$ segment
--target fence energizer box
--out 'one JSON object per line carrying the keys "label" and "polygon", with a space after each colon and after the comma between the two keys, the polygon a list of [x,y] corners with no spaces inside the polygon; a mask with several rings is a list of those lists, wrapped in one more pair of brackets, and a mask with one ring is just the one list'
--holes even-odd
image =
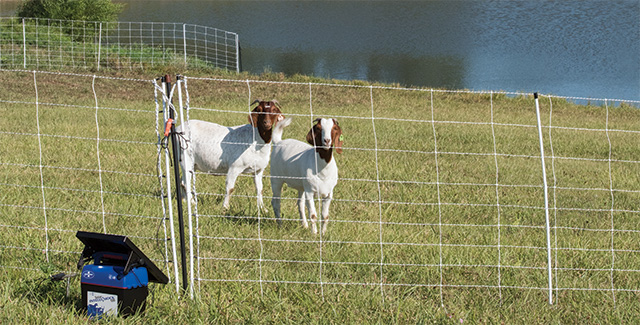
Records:
{"label": "fence energizer box", "polygon": [[[127,316],[145,309],[149,282],[168,283],[168,278],[125,236],[78,231],[76,236],[85,246],[78,264],[78,269],[82,268],[81,278],[82,304],[87,310],[87,314],[91,317],[99,317],[115,315]],[[83,265],[93,259],[93,264]]]}

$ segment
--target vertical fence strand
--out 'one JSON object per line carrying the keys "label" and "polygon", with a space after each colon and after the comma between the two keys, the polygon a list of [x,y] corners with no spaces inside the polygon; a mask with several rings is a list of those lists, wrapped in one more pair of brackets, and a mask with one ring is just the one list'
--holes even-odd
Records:
{"label": "vertical fence strand", "polygon": [[[321,230],[320,232],[320,239],[318,245],[320,261],[319,262],[319,269],[318,267],[320,288],[323,303],[325,301],[324,292],[323,269],[323,235]],[[314,115],[313,105],[312,84],[311,82],[308,83],[309,95],[309,111],[311,125],[313,125],[313,121],[315,120]],[[316,172],[318,169],[317,155],[314,155],[315,160]],[[318,194],[318,203],[321,204],[321,198]],[[303,200],[308,200],[305,196]]]}
{"label": "vertical fence strand", "polygon": [[26,35],[25,22],[25,18],[22,18],[22,27],[23,45],[22,43],[23,49],[23,68],[26,69],[27,67],[27,50]]}
{"label": "vertical fence strand", "polygon": [[554,227],[554,258],[554,277],[556,292],[555,298],[557,305],[560,295],[557,294],[558,282],[558,268],[559,270],[558,253],[559,249],[558,244],[558,214],[557,191],[558,181],[557,183],[556,166],[556,159],[554,149],[552,133],[553,127],[552,119],[553,117],[553,102],[551,97],[547,97],[549,98],[549,120],[548,124],[549,130],[548,135],[549,141],[549,145],[551,157],[551,166],[553,181],[553,197]]}
{"label": "vertical fence strand", "polygon": [[436,186],[437,196],[438,218],[438,224],[439,242],[438,246],[439,250],[439,264],[438,264],[440,279],[439,278],[440,301],[440,305],[444,308],[443,287],[444,283],[443,278],[443,271],[442,232],[442,209],[440,187],[440,177],[438,160],[438,156],[437,133],[435,123],[435,114],[434,99],[433,95],[434,91],[431,88],[430,93],[431,123],[433,133],[434,145],[434,156],[436,172]]}
{"label": "vertical fence strand", "polygon": [[497,240],[498,256],[497,268],[498,278],[498,284],[499,298],[501,304],[502,302],[502,287],[501,266],[502,262],[501,241],[501,218],[500,195],[500,180],[499,173],[498,156],[496,138],[495,131],[495,127],[493,97],[493,92],[490,92],[490,101],[491,125],[493,145],[493,154],[495,166],[496,173],[495,178],[495,192],[496,196],[497,218],[497,226],[498,236]]}
{"label": "vertical fence strand", "polygon": [[103,232],[107,234],[106,225],[106,216],[104,204],[104,192],[102,178],[102,169],[100,155],[100,138],[99,115],[99,108],[97,94],[95,88],[95,84],[96,76],[94,75],[92,79],[92,89],[95,102],[95,112],[96,134],[96,150],[98,169],[98,173],[100,192],[100,198],[102,214]]}
{"label": "vertical fence strand", "polygon": [[42,207],[44,218],[45,242],[45,254],[46,262],[49,263],[49,229],[47,212],[47,208],[44,183],[43,164],[42,141],[41,136],[40,119],[38,87],[37,84],[36,71],[33,71],[33,80],[35,92],[36,121],[37,128],[37,132],[39,155],[39,163],[40,185],[41,192],[42,198]]}
{"label": "vertical fence strand", "polygon": [[609,185],[609,189],[611,201],[610,217],[611,221],[611,273],[610,271],[611,287],[612,296],[614,307],[616,304],[616,296],[614,279],[615,265],[615,260],[614,237],[615,232],[614,213],[615,201],[614,192],[612,170],[612,147],[611,140],[609,132],[609,108],[608,101],[606,100],[604,101],[606,112],[606,116],[605,133],[607,138],[608,146],[608,167]]}
{"label": "vertical fence strand", "polygon": [[373,85],[369,89],[370,96],[371,114],[372,128],[373,132],[375,161],[376,171],[376,179],[378,199],[378,204],[379,224],[378,226],[380,247],[380,261],[379,265],[380,283],[380,291],[382,299],[382,303],[384,303],[385,296],[384,293],[384,285],[383,287],[384,275],[383,271],[384,263],[383,226],[382,215],[382,193],[380,185],[380,172],[378,160],[378,137],[376,132],[375,121],[374,99],[373,96]]}
{"label": "vertical fence strand", "polygon": [[549,215],[548,190],[544,149],[544,143],[542,133],[542,128],[539,104],[538,93],[535,93],[534,96],[536,112],[539,143],[541,159],[541,164],[543,184],[544,196],[545,225],[546,231],[547,257],[548,297],[548,303],[553,305],[553,289],[551,265],[552,265],[551,260],[550,224]]}

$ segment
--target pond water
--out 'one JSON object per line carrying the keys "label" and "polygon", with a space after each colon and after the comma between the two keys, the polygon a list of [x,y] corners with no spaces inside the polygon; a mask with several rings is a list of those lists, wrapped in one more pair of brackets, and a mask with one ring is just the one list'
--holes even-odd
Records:
{"label": "pond water", "polygon": [[[532,1],[373,1],[367,2],[305,1],[223,1],[119,0],[127,5],[119,17],[120,21],[157,21],[190,23],[214,27],[238,33],[241,45],[242,69],[256,73],[267,71],[306,74],[339,79],[357,79],[395,83],[405,86],[418,86],[459,89],[521,91],[570,96],[640,100],[640,0],[600,1],[590,0]],[[0,14],[6,15],[16,6],[3,0]]]}

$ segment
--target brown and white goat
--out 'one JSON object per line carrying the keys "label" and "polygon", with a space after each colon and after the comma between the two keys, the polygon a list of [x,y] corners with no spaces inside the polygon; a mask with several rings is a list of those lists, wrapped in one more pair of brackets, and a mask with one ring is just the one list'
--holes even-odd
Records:
{"label": "brown and white goat", "polygon": [[196,170],[221,175],[226,175],[226,192],[223,203],[223,208],[228,210],[230,197],[233,191],[237,177],[241,174],[253,174],[257,195],[257,204],[260,209],[264,209],[262,194],[263,185],[262,181],[263,173],[269,162],[273,127],[284,118],[277,102],[256,100],[251,105],[258,104],[248,116],[249,124],[228,127],[206,121],[192,120],[188,122],[189,130],[186,135],[188,143],[182,157],[183,177],[191,177]]}
{"label": "brown and white goat", "polygon": [[282,187],[285,183],[298,191],[298,205],[302,226],[308,228],[305,210],[306,205],[310,216],[312,231],[315,235],[318,231],[316,224],[317,218],[314,197],[321,198],[322,234],[326,233],[329,214],[329,208],[333,195],[333,190],[338,181],[338,168],[332,152],[342,153],[342,131],[336,119],[316,119],[306,138],[309,144],[293,139],[281,140],[284,127],[290,124],[292,118],[288,118],[274,127],[273,140],[274,146],[271,156],[271,184],[273,195],[271,203],[277,220],[281,224],[280,213],[280,203]]}

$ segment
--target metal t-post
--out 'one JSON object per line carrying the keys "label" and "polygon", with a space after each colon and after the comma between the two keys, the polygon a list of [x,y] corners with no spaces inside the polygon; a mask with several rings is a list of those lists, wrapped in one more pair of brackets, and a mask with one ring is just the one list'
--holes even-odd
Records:
{"label": "metal t-post", "polygon": [[174,171],[174,177],[176,185],[176,195],[178,214],[180,239],[181,253],[182,275],[183,289],[186,293],[188,287],[186,254],[184,234],[184,224],[182,204],[181,181],[179,166],[179,152],[180,144],[178,141],[175,129],[175,110],[170,107],[171,97],[171,80],[169,75],[165,75],[164,80],[166,87],[166,92],[169,99],[169,103],[167,103],[167,109],[169,109],[169,116],[171,120],[171,132],[170,134],[172,146]]}

